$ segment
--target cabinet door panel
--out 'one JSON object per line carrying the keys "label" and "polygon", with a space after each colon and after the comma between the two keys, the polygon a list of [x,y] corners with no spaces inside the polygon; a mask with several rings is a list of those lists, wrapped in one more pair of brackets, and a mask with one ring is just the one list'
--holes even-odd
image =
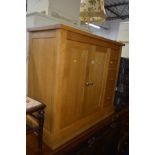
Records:
{"label": "cabinet door panel", "polygon": [[64,65],[62,80],[62,88],[61,92],[62,92],[61,96],[62,100],[61,111],[61,128],[62,128],[80,119],[81,118],[81,114],[83,102],[84,91],[85,87],[84,82],[85,84],[86,68],[87,62],[88,50],[92,47],[85,44],[72,41],[67,41],[66,51],[65,52],[64,57],[64,61],[63,65]]}
{"label": "cabinet door panel", "polygon": [[86,82],[85,91],[83,110],[83,114],[86,115],[92,113],[96,111],[100,108],[101,98],[104,91],[103,91],[105,87],[106,74],[107,70],[106,69],[106,65],[108,64],[107,57],[107,48],[101,47],[95,47],[94,45],[94,50],[88,54],[87,72]]}

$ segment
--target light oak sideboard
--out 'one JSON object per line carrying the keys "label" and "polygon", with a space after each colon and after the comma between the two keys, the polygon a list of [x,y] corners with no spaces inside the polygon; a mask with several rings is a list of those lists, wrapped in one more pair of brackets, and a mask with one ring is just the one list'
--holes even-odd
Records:
{"label": "light oak sideboard", "polygon": [[65,25],[54,25],[45,27],[31,28],[27,30],[29,33],[29,52],[28,75],[28,96],[41,102],[46,105],[44,131],[44,142],[53,149],[55,149],[62,145],[82,132],[88,129],[97,123],[103,120],[110,115],[114,113],[115,109],[113,104],[116,86],[121,51],[123,44],[88,33]]}

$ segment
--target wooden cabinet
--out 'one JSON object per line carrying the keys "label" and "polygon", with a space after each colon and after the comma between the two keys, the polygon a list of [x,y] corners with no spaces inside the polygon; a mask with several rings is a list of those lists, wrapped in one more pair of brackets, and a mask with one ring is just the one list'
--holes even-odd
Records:
{"label": "wooden cabinet", "polygon": [[107,117],[114,112],[114,108],[113,103],[118,70],[122,44],[117,42],[113,41],[97,36],[63,25],[54,25],[52,26],[28,29],[30,36],[28,79],[28,96],[33,98],[46,104],[45,122],[44,131],[44,141],[54,150],[69,140]]}

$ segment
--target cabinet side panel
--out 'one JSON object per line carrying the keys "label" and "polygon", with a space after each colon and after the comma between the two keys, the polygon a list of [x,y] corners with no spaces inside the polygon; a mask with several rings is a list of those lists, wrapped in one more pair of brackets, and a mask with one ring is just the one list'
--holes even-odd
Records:
{"label": "cabinet side panel", "polygon": [[37,37],[37,32],[33,34],[35,37],[32,36],[30,40],[31,40],[30,54],[29,57],[29,68],[28,73],[29,71],[28,77],[29,75],[28,82],[28,96],[39,101],[44,103],[47,106],[45,110],[45,121],[44,128],[50,132],[52,131],[52,109],[54,98],[55,77],[55,60],[56,60],[55,39],[52,35],[51,38],[48,33],[48,38],[44,32],[43,33],[39,32]]}

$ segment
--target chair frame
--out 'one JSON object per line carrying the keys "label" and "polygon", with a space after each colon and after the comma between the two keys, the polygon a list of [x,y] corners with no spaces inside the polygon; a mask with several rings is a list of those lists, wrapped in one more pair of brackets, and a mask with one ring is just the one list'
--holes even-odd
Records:
{"label": "chair frame", "polygon": [[42,103],[42,104],[36,107],[32,108],[31,108],[28,110],[26,110],[26,115],[29,115],[30,116],[38,122],[38,126],[37,127],[33,127],[27,124],[26,125],[26,134],[29,134],[35,132],[38,134],[38,147],[41,151],[42,150],[42,146],[43,142],[42,141],[43,137],[43,133],[44,117],[44,112],[45,114],[44,110],[46,106]]}

